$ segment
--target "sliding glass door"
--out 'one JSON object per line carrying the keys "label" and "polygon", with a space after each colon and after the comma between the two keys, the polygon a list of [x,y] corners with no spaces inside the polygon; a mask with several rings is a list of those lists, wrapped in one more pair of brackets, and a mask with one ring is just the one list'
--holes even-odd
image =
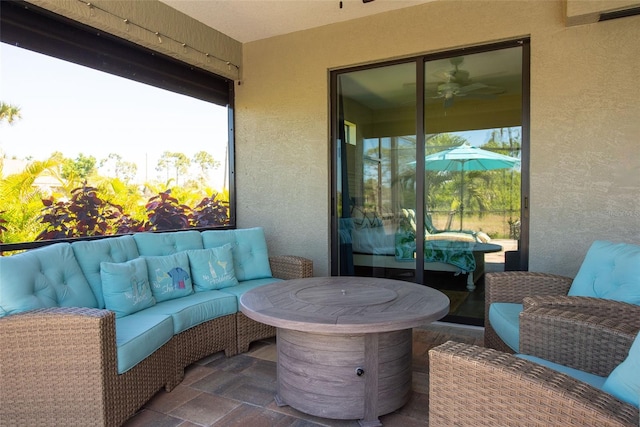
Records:
{"label": "sliding glass door", "polygon": [[528,214],[526,210],[527,191],[526,160],[528,133],[528,41],[523,40],[473,49],[422,56],[401,61],[332,72],[333,204],[332,274],[395,278],[482,296],[482,278],[485,270],[526,269],[526,253]]}

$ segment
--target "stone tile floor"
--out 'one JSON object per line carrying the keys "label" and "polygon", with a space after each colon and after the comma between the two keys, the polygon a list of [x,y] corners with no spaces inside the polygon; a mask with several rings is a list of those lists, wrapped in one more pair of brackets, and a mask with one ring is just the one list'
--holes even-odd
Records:
{"label": "stone tile floor", "polygon": [[[135,415],[127,421],[124,427],[193,427],[197,426],[280,427],[311,427],[320,426],[359,427],[357,420],[333,420],[307,415],[287,406],[278,407],[274,400],[276,385],[276,352],[275,339],[253,343],[249,352],[228,358],[222,353],[217,353],[195,363],[186,369],[185,380],[170,393],[160,391]],[[398,410],[379,418],[385,427],[399,427],[428,426],[428,350],[450,339],[482,346],[483,329],[437,322],[430,325],[414,329],[413,356],[413,393],[408,403]]]}

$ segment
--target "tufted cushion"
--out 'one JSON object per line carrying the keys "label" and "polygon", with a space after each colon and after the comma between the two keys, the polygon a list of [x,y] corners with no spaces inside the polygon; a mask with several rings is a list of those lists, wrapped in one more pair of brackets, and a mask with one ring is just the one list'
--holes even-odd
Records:
{"label": "tufted cushion", "polygon": [[115,312],[117,318],[125,316],[139,311],[154,305],[155,300],[151,291],[148,278],[146,262],[143,258],[139,258],[123,263],[117,263],[101,262],[101,270],[103,294],[105,303],[105,308]]}
{"label": "tufted cushion", "polygon": [[7,257],[0,257],[0,317],[33,309],[58,306],[67,307],[78,306],[96,308],[98,303],[74,256],[71,246],[67,243],[60,243]]}
{"label": "tufted cushion", "polygon": [[90,241],[80,241],[70,244],[73,250],[76,258],[98,302],[98,308],[105,308],[102,287],[102,283],[100,271],[100,263],[105,262],[122,263],[140,257],[134,240],[132,236],[122,236]]}
{"label": "tufted cushion", "polygon": [[233,263],[232,248],[232,244],[227,244],[220,247],[207,249],[186,251],[189,259],[189,264],[191,269],[193,285],[196,292],[209,290],[220,289],[238,284]]}
{"label": "tufted cushion", "polygon": [[146,262],[150,288],[157,302],[173,299],[189,295],[193,292],[192,282],[189,264],[189,259],[186,252],[180,252],[172,255],[143,257]]}
{"label": "tufted cushion", "polygon": [[568,296],[586,296],[616,300],[634,304],[640,304],[640,246],[626,243],[614,243],[606,241],[595,241],[588,251],[577,275],[574,280],[569,291]]}
{"label": "tufted cushion", "polygon": [[263,229],[260,226],[255,228],[231,230],[212,230],[202,232],[202,239],[205,248],[219,247],[229,243],[233,245],[232,248],[235,272],[237,278],[240,282],[248,280],[273,277],[269,263],[267,247]]}
{"label": "tufted cushion", "polygon": [[140,255],[145,256],[161,256],[174,254],[182,251],[196,249],[203,249],[202,239],[199,231],[193,230],[183,231],[163,233],[153,233],[147,232],[134,234],[133,237],[137,245]]}

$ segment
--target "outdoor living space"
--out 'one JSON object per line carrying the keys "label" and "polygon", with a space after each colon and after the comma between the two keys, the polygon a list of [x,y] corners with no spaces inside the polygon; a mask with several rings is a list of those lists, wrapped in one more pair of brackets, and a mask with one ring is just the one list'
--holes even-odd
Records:
{"label": "outdoor living space", "polygon": [[[76,251],[94,260],[92,274],[99,283],[103,272],[139,258],[173,256],[177,245],[148,243],[148,252],[120,251],[120,240],[100,246],[100,242],[185,233],[232,233],[260,228],[263,235],[259,253],[268,266],[250,280],[313,278],[393,279],[405,285],[438,289],[450,299],[449,312],[437,322],[412,329],[411,395],[405,405],[379,417],[384,426],[429,426],[429,351],[449,340],[488,347],[483,338],[493,323],[488,321],[487,293],[494,271],[553,275],[561,283],[573,281],[594,241],[640,245],[640,84],[640,0],[147,0],[143,1],[1,0],[0,64],[0,260],[62,246],[97,244],[96,253]],[[58,378],[35,386],[0,367],[14,382],[17,419],[26,425],[39,416],[43,425],[83,425],[80,413],[91,399],[97,424],[128,427],[291,426],[359,426],[359,420],[319,418],[277,403],[277,343],[274,326],[241,317],[241,289],[218,304],[225,321],[224,351],[213,336],[222,330],[218,316],[179,332],[160,312],[152,294],[135,292],[154,271],[113,281],[149,304],[164,333],[155,350],[119,371],[115,340],[141,326],[133,321],[116,335],[116,312],[106,305],[101,287],[91,305],[78,307],[62,273],[44,293],[39,287],[47,265],[39,259],[14,272],[34,284],[26,292],[33,323],[79,341],[74,328],[93,333],[92,347],[109,350],[110,379],[95,379],[105,371],[101,357],[50,358],[50,354],[65,355],[71,345],[60,339],[50,348],[29,342],[12,347],[38,359],[34,373]],[[56,400],[28,406],[46,386],[50,396],[74,381],[73,370],[91,378],[83,383],[96,394],[60,393],[62,420],[35,412]],[[270,258],[293,259],[306,266],[304,276],[271,277]],[[25,313],[4,313],[6,284],[16,282],[8,269],[0,273],[0,326]],[[182,291],[188,267],[172,266],[161,275],[170,290]],[[232,258],[209,259],[199,267],[205,276],[216,277],[234,263]],[[246,351],[238,343],[244,324],[243,319],[262,335]],[[609,320],[600,323],[622,325],[625,345],[637,327],[636,318]],[[241,252],[251,265],[256,253],[233,240],[223,252]],[[30,333],[48,338],[31,326],[2,337],[18,342]],[[61,313],[69,329],[36,317]],[[10,362],[28,372],[31,365],[17,356]],[[1,405],[7,384],[0,384],[0,413],[14,409]],[[465,425],[486,425],[491,418],[477,417]],[[525,281],[532,294],[543,288]],[[510,324],[513,339],[521,330]]]}
{"label": "outdoor living space", "polygon": [[[186,372],[184,381],[171,393],[160,392],[126,423],[124,427],[221,426],[253,426],[257,427],[286,426],[314,426],[359,427],[358,420],[335,420],[310,416],[287,406],[279,407],[274,400],[276,389],[276,345],[274,339],[255,342],[247,353],[228,358],[219,353],[195,363]],[[412,394],[408,403],[398,410],[379,418],[386,427],[428,427],[429,368],[428,363],[428,350],[449,340],[482,346],[482,329],[475,327],[463,327],[438,322],[413,329],[413,373]]]}

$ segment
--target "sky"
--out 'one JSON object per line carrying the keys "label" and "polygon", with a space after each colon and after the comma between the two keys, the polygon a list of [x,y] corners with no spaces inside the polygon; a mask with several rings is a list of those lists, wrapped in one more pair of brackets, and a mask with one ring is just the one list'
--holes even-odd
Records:
{"label": "sky", "polygon": [[[5,122],[0,124],[0,156],[7,158],[45,160],[55,151],[61,151],[65,157],[75,158],[81,153],[94,156],[99,161],[112,153],[120,154],[124,160],[138,164],[138,182],[159,178],[159,174],[155,169],[159,157],[164,151],[181,152],[191,158],[197,151],[206,151],[223,164],[227,142],[227,109],[223,107],[136,82],[6,44],[0,42],[0,101],[19,107],[22,118],[9,125]],[[209,173],[215,188],[221,188],[224,168],[221,164],[219,170]]]}

